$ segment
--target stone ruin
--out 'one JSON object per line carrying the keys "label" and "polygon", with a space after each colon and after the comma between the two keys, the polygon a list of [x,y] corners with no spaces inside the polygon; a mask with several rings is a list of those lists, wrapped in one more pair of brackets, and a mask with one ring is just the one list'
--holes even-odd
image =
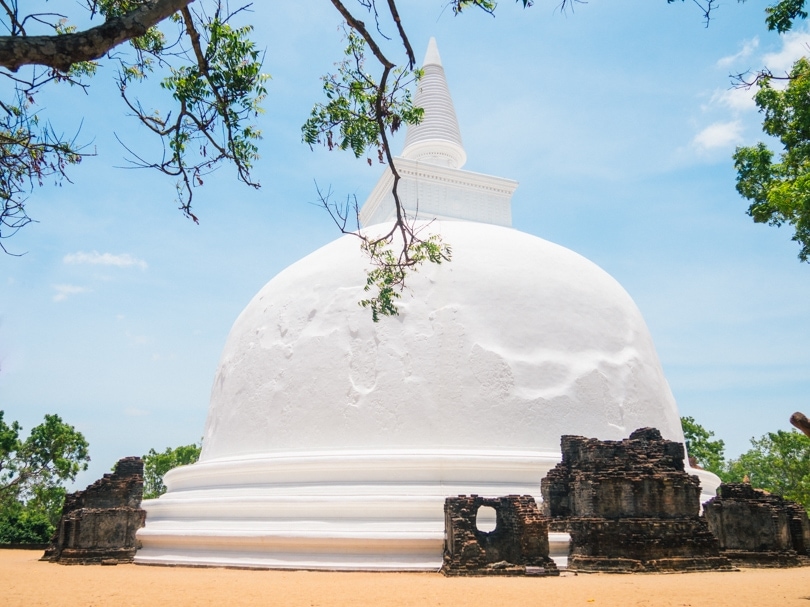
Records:
{"label": "stone ruin", "polygon": [[58,527],[41,560],[67,564],[114,564],[132,562],[137,548],[136,531],[144,525],[146,514],[140,507],[143,494],[143,461],[138,457],[126,457],[117,462],[114,473],[105,475],[84,490],[67,495]]}
{"label": "stone ruin", "polygon": [[[533,497],[528,495],[485,498],[477,495],[465,496],[461,495],[456,498],[445,498],[445,525],[446,533],[442,572],[448,576],[505,575],[509,576],[526,575],[551,576],[559,575],[556,565],[549,555],[548,530],[547,519],[541,514]],[[492,507],[496,512],[496,527],[489,533],[478,528],[477,519],[480,507]]]}
{"label": "stone ruin", "polygon": [[746,483],[720,484],[717,497],[711,499],[704,504],[704,515],[710,530],[718,539],[722,553],[737,565],[752,567],[786,567],[810,565],[810,524],[807,513],[801,505],[753,487]]}
{"label": "stone ruin", "polygon": [[720,554],[719,544],[704,520],[699,517],[700,489],[699,479],[685,472],[683,444],[663,439],[657,428],[643,428],[632,433],[629,438],[621,441],[604,441],[569,435],[562,436],[562,460],[541,482],[545,514],[554,520],[554,528],[567,530],[571,537],[568,569],[580,571],[603,572],[639,572],[732,570],[729,560]]}

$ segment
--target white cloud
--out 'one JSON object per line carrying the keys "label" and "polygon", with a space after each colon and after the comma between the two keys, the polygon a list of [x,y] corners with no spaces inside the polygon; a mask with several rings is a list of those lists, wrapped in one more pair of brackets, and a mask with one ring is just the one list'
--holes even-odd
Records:
{"label": "white cloud", "polygon": [[810,31],[789,33],[783,36],[783,45],[781,50],[775,53],[769,53],[764,55],[763,60],[765,66],[776,76],[783,75],[789,71],[796,60],[810,53]]}
{"label": "white cloud", "polygon": [[709,150],[727,147],[742,141],[741,131],[743,130],[740,121],[735,121],[729,122],[717,122],[706,127],[694,137],[693,144],[703,150]]}
{"label": "white cloud", "polygon": [[52,287],[56,290],[56,294],[52,297],[54,302],[58,302],[63,301],[70,296],[90,291],[87,288],[74,285],[63,284],[61,285],[55,285]]}
{"label": "white cloud", "polygon": [[121,267],[128,267],[135,266],[144,270],[148,267],[145,261],[134,257],[128,254],[120,254],[116,255],[109,253],[99,253],[97,250],[90,253],[80,252],[68,254],[63,258],[63,262],[67,264],[84,264],[101,265]]}
{"label": "white cloud", "polygon": [[[754,70],[746,72],[748,79],[752,80],[759,69],[768,69],[776,76],[782,76],[790,70],[793,64],[798,58],[810,54],[810,31],[792,32],[781,37],[781,48],[776,52],[761,54],[756,52],[760,41],[756,38],[744,43],[742,48],[738,53],[724,57],[717,61],[717,66],[728,68],[737,63],[736,69]],[[723,90],[716,90],[711,96],[709,103],[703,106],[703,111],[710,111],[718,109],[730,110],[731,118],[737,118],[740,113],[756,109],[753,97],[756,92],[756,87],[749,88],[731,88]],[[711,135],[710,128],[717,134],[716,124],[697,136],[698,138]],[[741,66],[740,61],[750,58],[749,65]],[[783,84],[777,80],[772,83],[774,87],[779,87]]]}
{"label": "white cloud", "polygon": [[715,91],[710,100],[710,105],[720,105],[737,112],[756,109],[756,105],[753,99],[755,91],[751,89],[739,88],[732,88],[728,89]]}
{"label": "white cloud", "polygon": [[717,67],[722,68],[727,68],[741,60],[745,59],[752,55],[759,45],[759,41],[756,36],[752,39],[744,42],[741,50],[736,54],[724,57],[720,59],[716,62]]}

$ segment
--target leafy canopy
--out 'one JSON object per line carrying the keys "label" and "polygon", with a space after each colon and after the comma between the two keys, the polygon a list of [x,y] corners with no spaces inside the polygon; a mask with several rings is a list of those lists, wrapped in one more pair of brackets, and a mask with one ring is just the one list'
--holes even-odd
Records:
{"label": "leafy canopy", "polygon": [[4,412],[0,410],[0,505],[7,500],[20,499],[24,500],[33,497],[38,489],[58,486],[65,481],[72,481],[80,471],[86,470],[89,463],[88,444],[83,435],[72,426],[63,422],[58,415],[45,415],[45,421],[32,429],[27,439],[21,440],[19,434],[22,428],[16,421],[9,425],[3,420]]}
{"label": "leafy canopy", "polygon": [[722,477],[724,472],[724,452],[725,446],[723,440],[711,440],[715,433],[708,430],[696,422],[694,417],[681,417],[682,428],[684,433],[686,450],[691,462],[692,457],[700,467]]}
{"label": "leafy canopy", "polygon": [[21,426],[15,421],[9,424],[4,421],[4,412],[0,410],[0,543],[42,543],[49,539],[60,516],[65,494],[64,482],[74,480],[79,472],[87,469],[89,460],[88,444],[83,435],[72,426],[63,422],[59,415],[46,415],[44,422],[33,428],[25,440],[20,438]]}
{"label": "leafy canopy", "polygon": [[805,508],[810,509],[810,438],[799,432],[782,430],[767,433],[758,439],[751,438],[752,448],[735,459],[725,460],[723,440],[713,439],[715,433],[704,428],[691,417],[681,417],[688,456],[696,459],[699,466],[718,475],[723,482],[748,482],[754,487],[766,490],[802,504]]}
{"label": "leafy canopy", "polygon": [[0,505],[0,544],[16,543],[21,544],[45,544],[52,537],[60,519],[66,493],[64,487],[40,487],[35,490],[33,497],[24,502],[17,500],[9,500]]}
{"label": "leafy canopy", "polygon": [[366,41],[352,30],[346,33],[348,44],[344,52],[346,58],[337,64],[337,73],[323,76],[323,90],[328,102],[316,104],[302,129],[304,142],[311,146],[324,143],[329,149],[351,150],[357,159],[370,150],[374,150],[374,155],[380,162],[384,162],[384,146],[382,128],[393,134],[404,124],[416,124],[422,120],[423,110],[413,106],[410,91],[407,87],[419,79],[421,70],[395,69],[392,73],[391,84],[380,89],[379,84],[366,69]]}
{"label": "leafy canopy", "polygon": [[786,223],[794,227],[793,240],[800,244],[799,258],[806,263],[810,258],[810,60],[801,57],[792,67],[785,89],[774,88],[772,76],[764,75],[759,79],[755,102],[764,115],[763,131],[781,142],[783,150],[776,162],[772,151],[762,142],[750,147],[738,147],[734,155],[735,167],[738,173],[736,188],[741,195],[751,201],[747,213],[757,222],[778,226]]}
{"label": "leafy canopy", "polygon": [[802,504],[805,508],[810,509],[810,438],[794,430],[788,431],[779,430],[765,434],[759,439],[751,439],[752,448],[736,459],[728,462],[725,477],[728,482],[742,482],[746,477],[754,487],[761,488]]}
{"label": "leafy canopy", "polygon": [[[764,117],[762,129],[765,134],[778,139],[782,147],[778,160],[774,162],[774,153],[763,141],[751,146],[737,147],[733,157],[737,173],[736,190],[751,203],[747,212],[755,222],[776,226],[787,224],[794,228],[792,239],[800,245],[799,260],[806,262],[810,261],[810,149],[810,65],[807,57],[803,57],[794,63],[789,73],[784,76],[776,76],[766,68],[749,81],[742,75],[736,77],[739,86],[758,88],[754,99]],[[782,0],[766,8],[766,22],[769,29],[783,33],[790,30],[797,19],[806,19],[808,14],[805,8],[806,0]]]}
{"label": "leafy canopy", "polygon": [[164,475],[170,470],[178,466],[192,464],[198,461],[201,451],[201,447],[195,444],[172,448],[168,448],[164,451],[159,453],[152,448],[143,458],[144,466],[144,499],[155,499],[167,491],[163,480]]}

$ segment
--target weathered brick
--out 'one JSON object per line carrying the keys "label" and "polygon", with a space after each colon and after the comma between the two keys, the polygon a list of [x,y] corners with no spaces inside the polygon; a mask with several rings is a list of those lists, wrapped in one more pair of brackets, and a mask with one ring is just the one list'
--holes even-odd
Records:
{"label": "weathered brick", "polygon": [[67,564],[108,564],[131,562],[138,547],[136,537],[136,531],[144,525],[146,514],[140,507],[143,494],[143,461],[137,457],[127,457],[118,461],[114,473],[105,475],[84,490],[67,495],[58,527],[41,560]]}

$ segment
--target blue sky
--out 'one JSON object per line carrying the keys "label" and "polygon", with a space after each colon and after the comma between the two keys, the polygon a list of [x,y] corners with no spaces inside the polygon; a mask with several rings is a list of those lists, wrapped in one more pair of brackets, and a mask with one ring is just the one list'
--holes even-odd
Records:
{"label": "blue sky", "polygon": [[[804,25],[785,37],[765,31],[763,3],[722,3],[708,29],[691,3],[669,5],[664,1],[594,0],[566,14],[543,0],[527,11],[502,1],[495,18],[477,12],[455,18],[440,0],[402,1],[403,20],[420,59],[431,35],[437,38],[468,155],[467,169],[515,179],[521,183],[513,199],[513,227],[574,249],[607,270],[629,291],[645,317],[682,415],[691,415],[726,441],[728,456],[748,449],[748,438],[788,426],[791,412],[810,409],[810,334],[808,265],[798,262],[790,231],[753,224],[734,188],[733,148],[760,140],[760,119],[748,92],[730,89],[729,74],[769,66],[776,72],[788,68],[810,40]],[[89,95],[62,85],[40,98],[41,107],[59,131],[78,134],[98,153],[71,172],[73,184],[39,188],[29,198],[29,212],[37,221],[5,244],[24,257],[0,256],[0,408],[28,430],[47,413],[57,413],[81,430],[91,443],[92,466],[76,483],[83,486],[107,470],[120,457],[200,440],[213,376],[231,323],[260,287],[286,266],[339,235],[327,215],[315,205],[315,182],[365,200],[382,169],[347,155],[302,145],[299,131],[313,103],[321,99],[319,78],[340,58],[343,43],[338,15],[327,0],[306,2],[257,3],[250,17],[270,75],[265,115],[258,120],[265,136],[256,173],[263,187],[257,192],[240,185],[227,167],[210,176],[195,196],[199,227],[177,212],[172,181],[158,174],[123,168],[125,154],[114,134],[143,151],[152,144],[126,113],[112,83],[113,67],[100,69]]]}

